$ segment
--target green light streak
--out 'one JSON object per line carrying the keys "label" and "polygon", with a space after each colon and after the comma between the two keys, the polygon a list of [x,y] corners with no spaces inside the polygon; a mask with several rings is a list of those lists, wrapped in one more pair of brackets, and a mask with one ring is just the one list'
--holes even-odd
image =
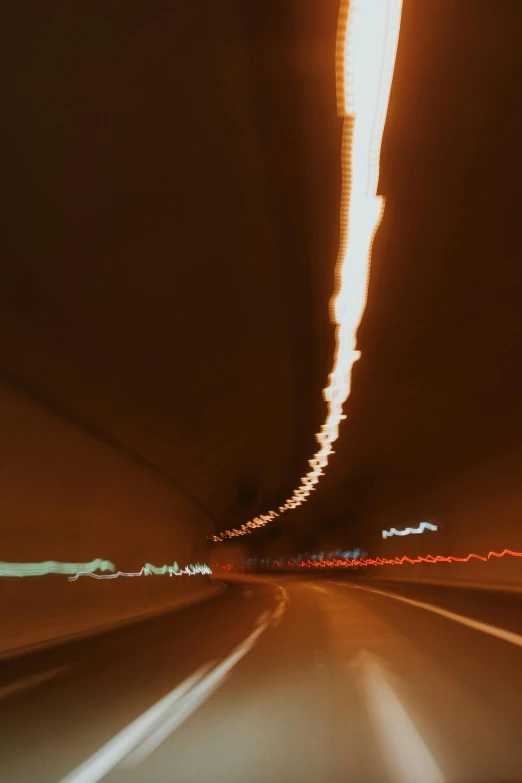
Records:
{"label": "green light streak", "polygon": [[146,563],[144,567],[144,574],[147,575],[153,574],[158,575],[163,575],[167,573],[171,569],[175,572],[179,571],[178,563],[174,562],[173,566],[164,565],[161,567],[156,567],[150,563]]}
{"label": "green light streak", "polygon": [[149,563],[146,563],[144,567],[144,575],[148,575],[152,574],[159,575],[163,575],[167,573],[172,576],[173,575],[178,576],[184,574],[192,575],[199,574],[211,574],[212,571],[208,565],[198,563],[194,565],[190,564],[183,569],[180,569],[176,561],[172,566],[165,565],[161,567],[156,567]]}
{"label": "green light streak", "polygon": [[108,571],[115,572],[115,567],[109,560],[103,560],[98,558],[88,563],[73,563],[54,561],[47,561],[39,563],[12,563],[0,561],[0,577],[23,577],[40,576],[52,574],[58,574],[73,575],[77,573],[92,573],[98,570],[104,572]]}
{"label": "green light streak", "polygon": [[[55,561],[47,561],[39,563],[12,563],[0,561],[0,577],[13,577],[18,578],[43,576],[52,574],[67,575],[77,577],[83,575],[99,578],[114,578],[115,576],[164,575],[174,576],[204,574],[212,574],[212,570],[207,564],[190,564],[181,570],[176,561],[171,565],[164,565],[159,568],[147,562],[139,572],[133,573],[115,572],[115,565],[109,561],[98,558],[88,563],[71,563]],[[111,572],[115,575],[103,577],[95,573],[96,571]]]}

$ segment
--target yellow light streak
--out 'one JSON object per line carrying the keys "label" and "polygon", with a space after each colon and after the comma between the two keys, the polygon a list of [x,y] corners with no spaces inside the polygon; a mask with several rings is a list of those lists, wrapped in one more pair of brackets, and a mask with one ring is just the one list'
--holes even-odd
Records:
{"label": "yellow light streak", "polygon": [[306,501],[326,469],[333,444],[338,437],[340,421],[344,419],[343,406],[351,391],[351,376],[353,365],[360,356],[357,346],[357,332],[365,310],[373,240],[383,215],[384,199],[377,194],[381,145],[398,43],[402,0],[341,0],[337,42],[337,90],[338,112],[344,119],[342,150],[342,185],[340,219],[340,243],[335,272],[334,292],[330,304],[330,318],[335,327],[335,345],[333,367],[323,394],[327,407],[327,417],[316,438],[320,447],[308,464],[311,469],[301,480],[301,484],[279,509],[259,516],[236,529],[227,530],[212,538],[216,541],[247,534]]}

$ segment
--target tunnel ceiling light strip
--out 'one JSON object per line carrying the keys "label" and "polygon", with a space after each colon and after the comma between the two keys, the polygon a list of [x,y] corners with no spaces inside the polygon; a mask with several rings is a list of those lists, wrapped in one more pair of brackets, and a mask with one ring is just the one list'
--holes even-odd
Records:
{"label": "tunnel ceiling light strip", "polygon": [[392,528],[389,530],[383,530],[382,534],[383,540],[394,535],[400,536],[404,536],[414,534],[421,534],[425,530],[438,531],[438,526],[428,522],[421,522],[417,528],[413,528],[409,527],[402,530],[397,530],[396,528]]}
{"label": "tunnel ceiling light strip", "polygon": [[115,579],[121,577],[134,577],[154,575],[164,575],[168,573],[171,576],[175,576],[205,574],[212,575],[212,570],[207,564],[190,564],[181,570],[176,562],[171,566],[165,565],[161,567],[156,567],[148,563],[137,572],[124,572],[118,571],[117,573],[102,575],[91,572],[80,571],[67,579],[70,581],[77,581],[80,576],[85,576],[100,580],[111,579]]}
{"label": "tunnel ceiling light strip", "polygon": [[22,577],[41,576],[51,574],[58,574],[93,573],[98,570],[103,572],[108,571],[114,572],[115,567],[110,561],[101,559],[96,559],[88,563],[76,563],[53,561],[47,561],[39,563],[12,563],[0,561],[0,577]]}
{"label": "tunnel ceiling light strip", "polygon": [[311,469],[301,480],[301,484],[283,505],[244,524],[239,528],[225,531],[211,538],[215,541],[245,535],[265,525],[276,517],[303,504],[315,488],[327,465],[334,441],[338,438],[340,421],[344,418],[343,405],[350,393],[352,367],[361,354],[357,349],[356,335],[366,304],[372,242],[383,214],[384,200],[377,195],[380,151],[398,42],[402,0],[341,0],[337,45],[337,72],[338,112],[344,119],[342,150],[342,185],[340,219],[340,244],[335,273],[334,293],[330,303],[330,318],[335,327],[335,343],[333,367],[323,394],[327,407],[327,417],[316,438],[320,447],[308,464]]}

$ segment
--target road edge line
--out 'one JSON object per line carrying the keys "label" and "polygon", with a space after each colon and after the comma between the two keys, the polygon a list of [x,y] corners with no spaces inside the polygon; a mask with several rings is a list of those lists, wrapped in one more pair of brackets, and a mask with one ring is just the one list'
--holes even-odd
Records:
{"label": "road edge line", "polygon": [[420,608],[446,618],[452,620],[472,629],[479,631],[522,648],[522,635],[464,616],[444,609],[435,605],[408,598],[397,594],[359,585],[352,585],[353,588],[380,595],[394,599],[415,607]]}

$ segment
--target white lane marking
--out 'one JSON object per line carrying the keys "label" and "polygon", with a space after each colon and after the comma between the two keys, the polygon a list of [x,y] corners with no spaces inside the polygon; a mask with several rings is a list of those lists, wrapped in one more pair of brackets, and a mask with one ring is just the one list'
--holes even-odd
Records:
{"label": "white lane marking", "polygon": [[278,584],[278,588],[282,596],[282,600],[285,604],[289,602],[290,600],[289,595],[285,588]]}
{"label": "white lane marking", "polygon": [[211,672],[186,695],[176,706],[176,710],[148,737],[125,759],[121,766],[128,768],[136,767],[142,763],[188,718],[218,689],[225,680],[230,671],[251,648],[259,635],[267,628],[266,624],[252,633],[233,653]]}
{"label": "white lane marking", "polygon": [[470,628],[477,630],[518,646],[522,648],[522,635],[488,624],[446,610],[434,605],[423,602],[410,599],[400,595],[357,585],[352,585],[357,589],[363,590],[397,600],[413,606],[427,610],[446,618],[452,620]]}
{"label": "white lane marking", "polygon": [[271,615],[271,613],[269,610],[265,610],[261,615],[259,615],[256,621],[256,625],[258,626],[264,624]]}
{"label": "white lane marking", "polygon": [[70,665],[65,665],[60,667],[37,673],[0,688],[0,699],[10,696],[15,693],[27,690],[35,687],[59,675],[72,668]]}
{"label": "white lane marking", "polygon": [[[195,710],[204,699],[196,703],[198,694],[205,692],[208,696],[218,687],[226,673],[249,651],[259,636],[269,625],[265,623],[255,629],[217,668],[212,671],[204,681],[214,688],[208,691],[198,690],[193,702],[187,701],[193,708],[183,714],[181,721],[177,723],[169,713],[176,702],[184,698],[202,679],[212,664],[207,664],[201,668],[145,712],[113,738],[90,758],[62,779],[59,783],[97,783],[128,756],[151,735],[151,740],[163,727],[162,720],[168,716],[169,734]],[[217,678],[213,675],[219,671]]]}
{"label": "white lane marking", "polygon": [[272,615],[272,617],[277,618],[282,616],[286,610],[287,602],[284,598],[278,602],[278,603],[277,607],[273,610]]}
{"label": "white lane marking", "polygon": [[271,615],[272,619],[272,626],[275,627],[280,623],[283,615],[286,610],[287,605],[289,601],[289,596],[287,592],[283,587],[279,585],[278,588],[280,592],[280,596],[278,599],[277,606],[273,611]]}
{"label": "white lane marking", "polygon": [[399,783],[443,783],[444,778],[423,740],[398,697],[387,681],[376,657],[365,650],[361,650],[358,657],[358,662],[361,668],[363,682],[370,718],[388,768],[390,779]]}
{"label": "white lane marking", "polygon": [[206,664],[160,700],[114,737],[92,756],[60,781],[60,783],[97,783],[128,755],[138,743],[144,739],[176,701],[184,696],[201,678],[208,670],[210,664]]}
{"label": "white lane marking", "polygon": [[312,585],[311,588],[322,593],[326,593],[328,592],[327,589],[321,586],[316,585]]}
{"label": "white lane marking", "polygon": [[253,594],[253,590],[249,589],[245,589],[247,590],[243,590],[243,594],[245,598],[250,598]]}

